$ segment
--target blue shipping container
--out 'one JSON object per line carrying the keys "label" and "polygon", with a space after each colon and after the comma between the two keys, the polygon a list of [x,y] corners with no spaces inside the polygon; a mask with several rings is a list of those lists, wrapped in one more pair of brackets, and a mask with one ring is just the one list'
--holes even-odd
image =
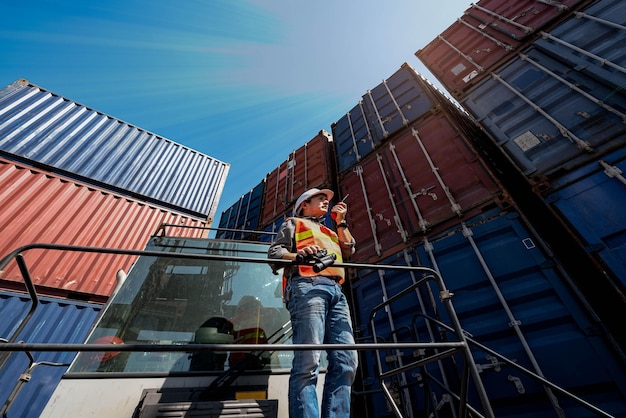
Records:
{"label": "blue shipping container", "polygon": [[[219,228],[234,229],[238,229],[248,231],[255,230],[259,227],[261,212],[261,206],[265,188],[265,180],[264,180],[241,197],[238,201],[222,213],[219,223]],[[218,231],[216,235],[219,238],[225,238],[246,239],[250,237],[249,233],[229,231]]]}
{"label": "blue shipping container", "polygon": [[626,179],[624,175],[626,171],[626,147],[580,168],[561,179],[558,190],[546,196],[544,200],[577,237],[582,243],[584,250],[599,262],[615,281],[614,285],[622,294],[626,294],[626,209]]}
{"label": "blue shipping container", "polygon": [[[468,94],[462,104],[493,137],[498,146],[518,167],[532,184],[556,178],[579,165],[587,163],[607,151],[624,146],[626,137],[626,94],[624,90],[616,89],[602,80],[596,79],[561,61],[558,57],[533,46],[492,74],[490,78],[481,83]],[[614,48],[622,48],[617,43]]]}
{"label": "blue shipping container", "polygon": [[274,241],[277,232],[280,227],[285,220],[288,215],[283,215],[278,218],[273,222],[267,225],[263,229],[265,233],[260,236],[259,239],[260,242],[266,242],[270,243]]}
{"label": "blue shipping container", "polygon": [[435,103],[428,93],[422,77],[408,64],[404,63],[399,70],[363,95],[363,105],[366,117],[372,129],[375,142],[382,142],[390,136],[406,127],[434,108]]}
{"label": "blue shipping container", "polygon": [[[45,298],[41,297],[38,306],[29,322],[15,340],[30,343],[83,343],[103,306],[61,299]],[[39,416],[67,368],[75,356],[75,353],[50,352],[31,353],[36,363],[44,361],[66,365],[62,366],[37,365],[32,371],[32,377],[22,388],[6,412],[8,418],[27,418]],[[31,307],[30,298],[26,295],[3,291],[0,291],[0,338],[11,338]],[[21,376],[29,367],[29,360],[25,353],[16,352],[12,354],[5,366],[0,371],[0,405],[4,405],[18,383]]]}
{"label": "blue shipping container", "polygon": [[[515,212],[494,211],[467,221],[465,230],[461,224],[424,244],[398,254],[390,264],[423,266],[437,269],[453,294],[452,302],[463,328],[471,338],[520,365],[571,392],[601,409],[616,415],[626,410],[626,377],[622,360],[615,354],[603,328],[585,308],[584,302],[578,299],[568,286],[568,279],[555,260],[547,256],[538,239]],[[590,416],[590,411],[559,394],[553,402],[540,383],[501,361],[480,347],[472,346],[473,355],[496,417],[553,416],[556,409],[562,409],[568,417]],[[388,313],[380,312],[376,318],[377,335],[388,340],[395,336],[401,341],[444,341],[440,327],[435,324],[429,329],[418,313],[425,313],[450,325],[447,313],[439,301],[439,295],[431,293],[434,289],[422,289],[392,303]],[[394,296],[414,281],[406,272],[388,272],[382,278],[377,270],[360,275],[353,287],[358,328],[365,329],[370,310],[385,298]],[[449,361],[430,364],[421,370],[407,371],[407,382],[419,374],[422,386],[427,387],[431,376],[455,388],[460,376],[456,365]],[[411,388],[414,403],[425,395],[414,384]],[[407,362],[416,354],[405,352],[403,358]],[[441,400],[444,393],[438,393],[436,399]],[[368,365],[374,362],[369,358],[364,364]]]}
{"label": "blue shipping container", "polygon": [[409,64],[404,63],[399,70],[362,96],[362,100],[344,116],[332,125],[332,133],[336,152],[339,173],[343,173],[352,167],[382,143],[397,132],[404,129],[430,111],[435,107],[436,103],[430,95],[430,90],[425,86],[426,81]]}
{"label": "blue shipping container", "polygon": [[373,151],[380,143],[374,141],[371,130],[363,112],[363,104],[361,102],[331,126],[337,162],[338,172],[344,172],[354,166],[364,157]]}
{"label": "blue shipping container", "polygon": [[[420,279],[421,275],[412,275],[406,272],[390,270],[360,270],[352,280],[353,307],[352,311],[356,318],[354,324],[356,335],[365,343],[374,343],[370,329],[369,318],[373,308],[412,285],[416,279]],[[376,314],[375,318],[377,342],[393,342],[395,337],[398,342],[415,341],[410,329],[406,325],[417,312],[428,311],[423,298],[416,301],[415,295],[422,296],[413,292],[413,297],[409,296],[402,299]],[[374,352],[359,351],[359,373],[362,387],[359,389],[367,392],[368,410],[372,411],[371,417],[392,417],[392,412],[381,391],[376,358]],[[412,249],[406,249],[382,260],[376,264],[405,266],[415,264],[411,261],[414,257]],[[428,416],[425,414],[416,414],[427,408],[428,396],[413,391],[410,401],[415,416]],[[405,385],[412,386],[421,385],[422,381],[413,370],[399,376],[404,381],[396,382],[398,386]],[[383,360],[383,372],[399,364],[389,364]],[[406,358],[405,364],[414,359]],[[391,355],[390,351],[384,354]]]}
{"label": "blue shipping container", "polygon": [[230,165],[169,140],[62,97],[22,79],[0,90],[0,154],[6,158],[47,167],[51,171],[110,190],[158,204],[174,210],[213,220]]}
{"label": "blue shipping container", "polygon": [[626,42],[626,3],[620,0],[601,0],[546,33],[542,33],[542,37],[533,44],[542,51],[555,57],[571,68],[581,72],[596,80],[618,90],[623,88],[626,81],[626,49],[622,47]]}

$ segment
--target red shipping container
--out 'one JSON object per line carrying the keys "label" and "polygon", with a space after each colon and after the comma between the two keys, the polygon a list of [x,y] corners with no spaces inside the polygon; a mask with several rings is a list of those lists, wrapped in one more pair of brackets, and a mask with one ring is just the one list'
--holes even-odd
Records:
{"label": "red shipping container", "polygon": [[339,186],[342,196],[350,195],[346,200],[349,209],[347,219],[351,233],[357,242],[356,251],[349,261],[364,262],[373,262],[387,254],[396,253],[410,241],[410,236],[406,231],[403,221],[397,213],[397,206],[391,191],[386,183],[388,177],[382,164],[382,157],[380,153],[370,154],[360,165],[354,166],[351,172],[347,172],[341,180]]}
{"label": "red shipping container", "polygon": [[287,180],[290,169],[286,160],[266,176],[266,186],[262,201],[261,225],[264,226],[271,224],[272,220],[288,210],[289,204],[286,188]]}
{"label": "red shipping container", "polygon": [[435,39],[415,54],[430,71],[455,98],[459,99],[463,97],[468,89],[488,74],[496,66],[505,62],[515,56],[515,52],[528,44],[539,31],[548,28],[550,24],[558,22],[571,15],[573,8],[583,6],[592,2],[577,0],[563,0],[559,2],[545,2],[530,0],[481,0],[466,10],[462,16]]}
{"label": "red shipping container", "polygon": [[266,226],[272,224],[276,219],[290,211],[297,198],[305,191],[314,187],[323,188],[332,188],[335,170],[331,135],[323,129],[312,139],[296,150],[277,168],[267,175],[262,208],[261,225]]}
{"label": "red shipping container", "polygon": [[[179,214],[60,177],[32,169],[0,158],[0,258],[21,246],[33,243],[45,243],[143,250],[149,238],[164,223],[195,227],[207,226],[204,221]],[[111,294],[116,285],[116,272],[121,269],[127,272],[137,257],[108,254],[30,250],[23,254],[32,279],[39,293],[57,297],[74,298],[103,301]],[[14,260],[0,274],[0,286],[5,289],[24,290],[23,278]],[[198,237],[205,236],[206,232],[201,229],[179,228],[181,236]]]}
{"label": "red shipping container", "polygon": [[429,116],[405,130],[343,177],[340,181],[341,195],[350,194],[348,219],[350,230],[357,242],[357,251],[352,260],[357,261],[371,262],[394,253],[417,238],[434,234],[469,217],[475,216],[488,207],[506,205],[509,199],[501,186],[475,153],[468,140],[443,113]]}

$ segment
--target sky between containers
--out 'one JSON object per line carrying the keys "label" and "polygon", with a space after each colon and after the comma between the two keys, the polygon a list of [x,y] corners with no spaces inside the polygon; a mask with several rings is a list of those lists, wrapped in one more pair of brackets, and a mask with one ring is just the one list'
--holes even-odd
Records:
{"label": "sky between containers", "polygon": [[1,2],[0,9],[3,21],[0,31],[0,88],[22,78],[62,96],[231,164],[230,172],[216,214],[215,227],[224,211],[255,186],[295,150],[311,139],[322,129],[331,131],[330,126],[354,106],[365,92],[390,76],[406,61],[436,84],[436,80],[413,55],[455,21],[471,5],[469,0],[426,1],[422,0],[325,0],[309,1],[287,0],[113,0],[102,2],[37,0],[20,2]]}

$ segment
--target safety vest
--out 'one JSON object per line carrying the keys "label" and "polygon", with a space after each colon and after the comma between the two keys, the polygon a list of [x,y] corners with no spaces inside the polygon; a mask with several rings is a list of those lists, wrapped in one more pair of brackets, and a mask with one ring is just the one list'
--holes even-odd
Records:
{"label": "safety vest", "polygon": [[[295,225],[295,237],[296,251],[311,245],[317,245],[322,248],[326,249],[328,254],[335,254],[336,258],[336,262],[342,263],[342,255],[338,237],[336,233],[325,226],[307,219],[297,218],[288,218],[294,221]],[[319,273],[314,272],[312,266],[299,265],[299,274],[304,277],[324,276],[337,278],[338,283],[341,284],[345,281],[345,272],[344,268],[329,266]],[[285,289],[287,277],[283,275],[283,290]]]}

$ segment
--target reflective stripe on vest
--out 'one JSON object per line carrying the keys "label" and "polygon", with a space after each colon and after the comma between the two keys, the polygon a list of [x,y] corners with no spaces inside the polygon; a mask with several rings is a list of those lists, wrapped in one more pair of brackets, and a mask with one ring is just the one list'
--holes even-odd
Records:
{"label": "reflective stripe on vest", "polygon": [[[307,219],[293,218],[296,227],[295,234],[296,250],[300,250],[311,245],[316,245],[327,250],[328,254],[335,254],[336,258],[335,262],[342,263],[342,255],[338,237],[335,232],[325,226]],[[299,265],[299,271],[300,275],[306,277],[311,277],[320,275],[332,277],[337,277],[340,284],[345,280],[345,272],[344,268],[329,266],[320,273],[315,273],[311,266]]]}

